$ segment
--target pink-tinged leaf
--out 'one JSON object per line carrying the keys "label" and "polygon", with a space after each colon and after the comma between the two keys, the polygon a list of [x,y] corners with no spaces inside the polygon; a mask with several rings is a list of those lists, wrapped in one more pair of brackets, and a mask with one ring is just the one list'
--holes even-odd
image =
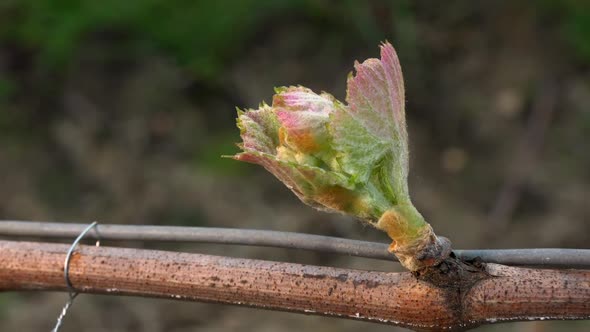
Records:
{"label": "pink-tinged leaf", "polygon": [[280,137],[286,145],[300,152],[312,154],[318,153],[327,144],[328,136],[326,125],[329,119],[329,115],[333,108],[333,97],[326,94],[318,95],[309,89],[301,87],[290,87],[286,88],[279,88],[273,99],[273,107],[281,124],[281,128]]}
{"label": "pink-tinged leaf", "polygon": [[404,133],[406,132],[405,121],[405,89],[403,77],[399,59],[395,50],[390,43],[386,42],[381,47],[381,61],[386,78],[388,87],[390,90],[389,97],[392,110],[396,123],[402,128]]}
{"label": "pink-tinged leaf", "polygon": [[238,111],[238,117],[237,122],[243,142],[241,147],[245,150],[253,150],[269,154],[275,154],[279,142],[278,135],[280,123],[279,122],[276,115],[270,106],[266,105],[262,105],[259,110]]}
{"label": "pink-tinged leaf", "polygon": [[311,189],[305,180],[305,182],[301,181],[295,172],[284,163],[279,162],[274,156],[256,151],[245,151],[234,156],[234,159],[255,164],[262,166],[281,181],[301,199],[304,200],[305,196],[310,193]]}
{"label": "pink-tinged leaf", "polygon": [[408,151],[406,126],[405,121],[403,80],[398,58],[393,48],[388,42],[381,46],[381,59],[369,59],[361,63],[355,63],[356,75],[350,75],[348,79],[347,107],[339,107],[331,117],[329,127],[334,143],[334,148],[339,151],[339,160],[344,170],[351,175],[358,177],[358,181],[362,182],[366,181],[379,164],[380,173],[383,175],[381,181],[389,195],[396,200],[407,194]]}
{"label": "pink-tinged leaf", "polygon": [[273,99],[273,107],[280,108],[286,108],[295,111],[305,111],[326,114],[330,112],[335,100],[334,97],[326,93],[323,93],[319,95],[315,93],[310,89],[299,86],[296,87],[292,86],[290,87],[281,87],[275,89],[276,93]]}
{"label": "pink-tinged leaf", "polygon": [[356,76],[349,76],[348,81],[347,101],[353,117],[365,125],[375,136],[387,139],[397,134],[399,139],[406,139],[404,85],[401,69],[397,55],[391,44],[386,43],[381,46],[381,60],[375,59],[368,59],[361,63],[355,63]]}

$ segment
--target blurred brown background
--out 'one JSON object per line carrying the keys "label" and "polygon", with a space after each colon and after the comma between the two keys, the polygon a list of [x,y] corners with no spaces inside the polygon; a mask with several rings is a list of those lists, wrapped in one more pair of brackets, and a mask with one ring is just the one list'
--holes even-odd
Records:
{"label": "blurred brown background", "polygon": [[[0,2],[0,219],[209,226],[254,228],[304,232],[386,242],[385,235],[342,216],[324,214],[308,208],[263,169],[219,157],[234,153],[239,140],[234,107],[256,107],[261,100],[270,102],[274,86],[301,84],[318,91],[325,90],[344,100],[346,76],[354,61],[378,56],[378,42],[389,39],[399,52],[406,82],[408,122],[411,140],[411,191],[415,203],[440,234],[451,238],[456,248],[590,247],[590,9],[587,1],[543,1],[520,3],[509,1],[334,1],[290,0],[194,1],[172,0],[114,1],[4,0]],[[62,331],[358,331],[395,331],[396,327],[228,306],[148,299],[83,295],[77,299]],[[49,331],[67,297],[64,293],[0,293],[0,331]],[[395,270],[399,267],[372,260],[266,248],[128,243],[124,245],[378,270]],[[532,322],[483,327],[480,331],[588,331],[589,322]]]}

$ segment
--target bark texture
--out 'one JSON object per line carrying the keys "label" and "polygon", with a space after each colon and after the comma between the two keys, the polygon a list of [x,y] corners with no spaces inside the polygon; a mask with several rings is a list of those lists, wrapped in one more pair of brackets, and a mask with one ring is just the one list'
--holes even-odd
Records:
{"label": "bark texture", "polygon": [[[84,246],[80,246],[71,259],[70,280],[78,292],[156,297],[243,305],[261,308],[372,321],[402,326],[417,330],[465,329],[488,323],[519,320],[562,319],[590,319],[590,270],[541,270],[509,267],[493,264],[470,265],[464,273],[471,273],[476,278],[469,278],[469,282],[446,286],[406,273],[374,272],[204,255],[147,250]],[[0,291],[33,290],[66,290],[63,272],[65,255],[70,245],[43,243],[0,241]],[[448,271],[455,271],[451,265]]]}

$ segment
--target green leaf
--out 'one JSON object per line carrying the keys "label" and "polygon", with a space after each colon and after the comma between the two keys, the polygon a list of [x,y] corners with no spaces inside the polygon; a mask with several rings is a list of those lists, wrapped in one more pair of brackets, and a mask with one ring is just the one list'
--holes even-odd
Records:
{"label": "green leaf", "polygon": [[393,195],[392,199],[399,201],[408,199],[407,181],[408,171],[408,142],[405,118],[404,83],[398,58],[391,44],[386,43],[381,46],[381,59],[368,59],[361,64],[355,63],[356,75],[349,75],[347,97],[348,107],[342,106],[334,113],[329,127],[333,137],[335,149],[340,151],[339,160],[344,170],[355,177],[357,182],[364,182],[376,171],[380,177],[379,181],[386,191]]}

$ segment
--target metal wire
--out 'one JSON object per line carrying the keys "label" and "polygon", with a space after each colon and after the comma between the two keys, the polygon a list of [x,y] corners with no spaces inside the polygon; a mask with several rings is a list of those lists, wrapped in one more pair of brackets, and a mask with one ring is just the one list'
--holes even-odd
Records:
{"label": "metal wire", "polygon": [[55,326],[52,330],[51,332],[58,332],[61,327],[63,320],[67,314],[67,313],[69,309],[73,304],[74,299],[77,297],[78,293],[69,293],[69,298],[68,300],[62,309],[61,313],[60,314],[57,319],[56,325]]}
{"label": "metal wire", "polygon": [[[387,251],[387,244],[309,234],[263,230],[220,228],[163,226],[117,225],[109,225],[101,224],[101,240],[125,240],[210,243],[242,245],[276,247],[292,249],[300,249],[392,261],[396,258]],[[553,267],[562,268],[590,268],[590,249],[542,249],[468,250],[453,250],[456,255],[465,259],[473,259],[480,256],[482,261],[508,265]],[[86,224],[13,221],[0,221],[0,235],[11,236],[51,238],[65,238],[75,236],[85,228]]]}
{"label": "metal wire", "polygon": [[96,235],[97,240],[96,243],[97,248],[100,244],[100,235],[96,227],[98,223],[95,221],[87,226],[76,238],[73,242],[68,251],[64,263],[64,278],[66,285],[68,289],[68,295],[69,297],[60,314],[57,319],[56,324],[52,330],[52,332],[58,332],[69,309],[73,305],[74,299],[79,295],[74,288],[69,277],[69,267],[71,258],[78,244],[90,230],[94,228]]}

